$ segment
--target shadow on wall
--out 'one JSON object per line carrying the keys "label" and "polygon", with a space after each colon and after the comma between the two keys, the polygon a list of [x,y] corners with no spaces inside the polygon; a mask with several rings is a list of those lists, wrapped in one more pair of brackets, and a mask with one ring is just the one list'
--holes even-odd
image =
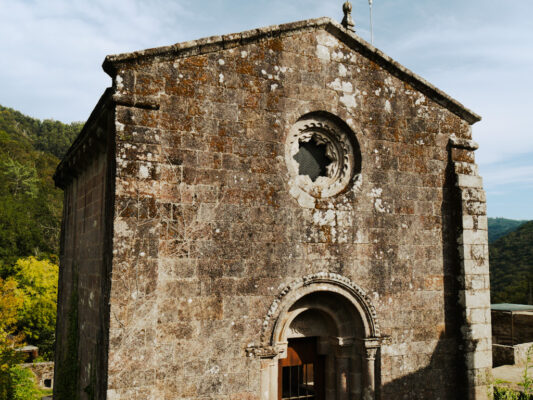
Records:
{"label": "shadow on wall", "polygon": [[[382,371],[378,371],[377,376],[383,376],[385,381],[377,383],[381,390],[381,394],[377,397],[383,400],[403,398],[408,399],[467,399],[467,377],[465,352],[472,349],[466,349],[462,336],[461,329],[465,319],[465,309],[458,303],[460,290],[464,288],[463,280],[457,280],[462,274],[457,243],[457,236],[462,225],[462,206],[461,195],[455,184],[456,180],[453,162],[449,159],[447,164],[441,208],[441,221],[443,270],[444,322],[445,330],[441,333],[437,344],[434,350],[425,354],[418,349],[413,349],[406,355],[391,357],[386,361],[376,363],[381,366]],[[402,369],[410,368],[413,362],[424,367],[411,374],[395,379],[393,373],[401,374]]]}
{"label": "shadow on wall", "polygon": [[425,366],[415,372],[386,382],[377,382],[382,391],[375,397],[382,400],[397,399],[421,400],[436,399],[449,399],[457,400],[466,398],[465,387],[459,380],[458,371],[462,371],[462,365],[458,364],[460,358],[456,340],[447,338],[442,334],[432,354],[413,354],[391,357],[383,363],[378,363],[383,369],[377,373],[378,378],[383,372],[386,379],[388,370],[401,374],[403,369],[414,363]]}

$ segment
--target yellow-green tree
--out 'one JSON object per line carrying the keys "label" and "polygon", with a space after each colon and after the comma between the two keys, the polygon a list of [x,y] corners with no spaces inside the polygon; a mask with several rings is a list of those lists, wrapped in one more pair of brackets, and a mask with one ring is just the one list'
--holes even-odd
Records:
{"label": "yellow-green tree", "polygon": [[39,347],[40,355],[46,359],[51,359],[53,355],[53,349],[55,337],[56,310],[57,296],[58,266],[47,260],[39,260],[34,257],[18,259],[14,266],[13,276],[23,297],[23,303],[18,313],[17,328],[19,332],[25,335],[27,342]]}
{"label": "yellow-green tree", "polygon": [[16,334],[16,325],[19,313],[22,309],[24,300],[23,295],[18,288],[17,283],[12,277],[5,280],[0,278],[0,399],[7,399],[8,397],[11,380],[10,369],[21,360],[15,349],[22,344],[22,336]]}

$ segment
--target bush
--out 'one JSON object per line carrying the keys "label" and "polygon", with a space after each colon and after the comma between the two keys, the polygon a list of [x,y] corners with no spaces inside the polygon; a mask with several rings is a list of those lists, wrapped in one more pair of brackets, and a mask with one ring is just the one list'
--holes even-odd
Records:
{"label": "bush", "polygon": [[10,386],[8,389],[8,395],[6,400],[39,400],[41,396],[41,392],[36,386],[33,373],[29,369],[21,367],[20,365],[15,365],[10,368]]}
{"label": "bush", "polygon": [[494,400],[529,400],[533,399],[533,396],[519,392],[504,386],[494,386]]}

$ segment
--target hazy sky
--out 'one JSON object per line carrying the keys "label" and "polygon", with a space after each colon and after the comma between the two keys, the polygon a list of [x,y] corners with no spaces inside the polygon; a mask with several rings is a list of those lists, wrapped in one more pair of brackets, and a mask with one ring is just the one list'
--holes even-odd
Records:
{"label": "hazy sky", "polygon": [[[87,119],[103,90],[112,83],[100,67],[105,55],[161,46],[202,37],[240,31],[268,25],[326,16],[341,21],[343,1],[333,0],[231,0],[94,0],[0,0],[0,104],[11,107],[36,118],[50,118],[67,122]],[[533,140],[531,118],[533,114],[533,0],[374,0],[374,44],[386,53],[452,96],[483,117],[482,121],[474,125],[474,139],[481,145],[476,155],[488,196],[488,215],[522,219],[533,219]],[[357,33],[365,39],[370,40],[368,0],[357,0],[353,2]]]}

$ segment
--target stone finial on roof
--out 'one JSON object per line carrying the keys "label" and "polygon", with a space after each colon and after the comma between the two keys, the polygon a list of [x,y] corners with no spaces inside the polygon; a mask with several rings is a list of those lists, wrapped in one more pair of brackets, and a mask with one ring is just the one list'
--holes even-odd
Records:
{"label": "stone finial on roof", "polygon": [[346,1],[343,5],[343,9],[344,17],[341,23],[344,28],[350,31],[355,32],[354,26],[355,26],[351,13],[352,11],[352,4],[348,1]]}

